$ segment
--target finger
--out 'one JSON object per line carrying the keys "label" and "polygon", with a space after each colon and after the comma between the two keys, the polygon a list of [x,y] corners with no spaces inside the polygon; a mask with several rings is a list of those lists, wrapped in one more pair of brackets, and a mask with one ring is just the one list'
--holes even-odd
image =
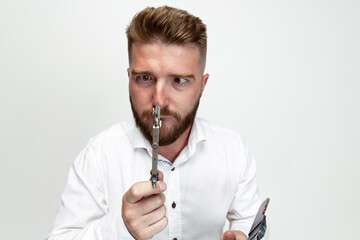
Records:
{"label": "finger", "polygon": [[226,231],[223,236],[223,240],[236,240],[236,236],[234,232],[230,231]]}
{"label": "finger", "polygon": [[147,214],[162,206],[165,203],[166,199],[165,195],[163,193],[159,193],[161,194],[152,195],[148,197],[144,198],[136,203],[137,206],[136,207],[139,211],[140,214],[143,215]]}
{"label": "finger", "polygon": [[147,182],[140,182],[136,183],[126,192],[124,196],[124,200],[129,203],[135,203],[144,198],[155,194],[158,194],[166,190],[166,184],[162,181],[158,181],[156,184],[155,188],[153,188],[149,181],[145,181]]}
{"label": "finger", "polygon": [[148,226],[152,225],[157,222],[159,221],[166,216],[166,208],[163,204],[162,206],[143,216],[142,215],[142,220],[144,224],[144,225]]}
{"label": "finger", "polygon": [[168,220],[166,216],[162,218],[162,219],[155,223],[149,226],[148,225],[147,231],[149,235],[153,236],[158,233],[162,231],[164,229],[165,229],[168,223]]}
{"label": "finger", "polygon": [[[158,171],[158,181],[163,181],[164,177],[163,173],[160,171]],[[150,179],[151,181],[152,171],[153,170],[150,170],[150,176],[151,174]]]}
{"label": "finger", "polygon": [[147,228],[152,225],[156,223],[166,216],[166,208],[163,204],[162,206],[149,213],[145,215],[140,215],[136,217],[131,217],[127,219],[124,219],[125,224],[129,231],[134,233],[137,237],[139,233],[146,234]]}
{"label": "finger", "polygon": [[162,172],[160,171],[158,171],[158,181],[163,181],[164,180],[164,176]]}

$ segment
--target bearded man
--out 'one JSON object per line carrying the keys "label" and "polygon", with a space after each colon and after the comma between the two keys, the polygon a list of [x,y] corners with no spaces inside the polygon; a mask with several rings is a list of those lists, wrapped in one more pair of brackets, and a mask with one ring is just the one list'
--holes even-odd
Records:
{"label": "bearded man", "polygon": [[[209,78],[209,74],[204,74],[206,59],[207,38],[206,27],[200,19],[183,10],[165,6],[157,8],[147,8],[135,15],[126,31],[128,42],[129,64],[128,68],[130,101],[134,120],[121,122],[91,139],[85,149],[80,153],[70,171],[68,182],[64,191],[52,231],[48,237],[49,240],[66,239],[167,239],[194,239],[199,240],[246,239],[258,208],[261,203],[255,178],[255,163],[250,153],[239,135],[195,116],[201,97]],[[148,180],[152,162],[152,134],[153,120],[152,109],[157,103],[160,107],[162,125],[160,131],[158,154],[159,179],[154,188]],[[223,228],[226,218],[230,221],[230,229],[223,234]]]}

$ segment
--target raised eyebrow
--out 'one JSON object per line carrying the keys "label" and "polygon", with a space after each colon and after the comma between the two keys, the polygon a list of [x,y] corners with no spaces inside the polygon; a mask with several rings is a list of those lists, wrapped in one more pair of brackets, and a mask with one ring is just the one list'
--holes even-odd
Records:
{"label": "raised eyebrow", "polygon": [[190,79],[188,78],[195,79],[195,76],[192,74],[172,74],[171,77],[176,78],[185,78]]}

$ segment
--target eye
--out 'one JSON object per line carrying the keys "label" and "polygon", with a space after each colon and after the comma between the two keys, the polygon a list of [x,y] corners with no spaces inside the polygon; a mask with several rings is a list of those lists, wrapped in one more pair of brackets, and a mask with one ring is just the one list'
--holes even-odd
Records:
{"label": "eye", "polygon": [[144,81],[145,82],[153,80],[153,78],[151,76],[147,75],[138,75],[137,77],[136,75],[136,80],[139,81]]}
{"label": "eye", "polygon": [[188,80],[184,78],[181,78],[177,77],[179,78],[174,78],[174,82],[177,84],[185,84]]}
{"label": "eye", "polygon": [[144,87],[148,87],[153,85],[156,81],[156,80],[152,75],[142,74],[138,74],[133,76],[135,80],[135,81],[139,86]]}

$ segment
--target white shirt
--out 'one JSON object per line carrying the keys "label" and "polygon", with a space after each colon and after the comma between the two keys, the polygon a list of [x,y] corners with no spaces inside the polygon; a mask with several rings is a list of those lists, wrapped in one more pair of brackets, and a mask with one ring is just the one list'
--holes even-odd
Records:
{"label": "white shirt", "polygon": [[[168,225],[163,231],[152,238],[161,240],[187,240],[191,239],[202,240],[220,240],[226,216],[230,223],[230,229],[248,233],[261,202],[255,178],[256,167],[252,156],[239,135],[200,118],[196,118],[190,134],[188,144],[179,155],[173,164],[159,154],[158,169],[164,173],[164,180],[168,186],[165,192]],[[132,239],[123,222],[121,211],[123,194],[136,182],[149,180],[151,167],[151,144],[143,137],[133,120],[117,124],[90,140],[85,149],[79,154],[70,170],[68,179],[55,220],[54,226],[47,238],[48,240],[69,239],[99,240]]]}

